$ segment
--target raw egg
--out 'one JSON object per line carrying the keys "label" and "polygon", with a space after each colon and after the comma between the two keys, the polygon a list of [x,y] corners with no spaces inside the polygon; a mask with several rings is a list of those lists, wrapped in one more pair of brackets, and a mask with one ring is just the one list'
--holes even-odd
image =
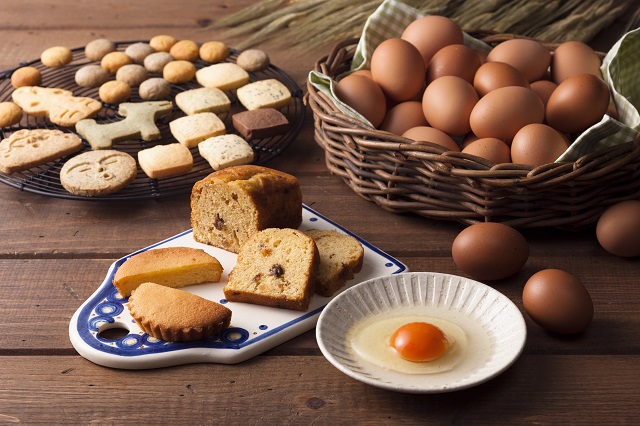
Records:
{"label": "raw egg", "polygon": [[473,278],[479,280],[496,280],[505,278],[519,272],[528,260],[529,252],[529,246],[523,235],[515,229],[504,224],[493,222],[481,222],[469,226],[460,232],[454,240],[452,247],[452,257],[457,266],[464,272]]}
{"label": "raw egg", "polygon": [[468,340],[467,334],[461,327],[448,320],[420,315],[373,318],[356,324],[350,332],[348,337],[352,350],[359,358],[384,369],[412,375],[442,373],[452,370],[469,355]]}
{"label": "raw egg", "polygon": [[629,200],[620,202],[609,207],[605,211],[600,217],[597,223],[596,230],[597,239],[603,248],[614,255],[622,257],[633,257],[640,256],[640,200]]}
{"label": "raw egg", "polygon": [[462,44],[464,40],[463,31],[457,23],[446,17],[434,15],[429,15],[415,20],[406,27],[401,36],[401,38],[413,44],[419,50],[424,61],[425,66],[427,66],[434,54],[444,47],[453,44]]}
{"label": "raw egg", "polygon": [[551,95],[557,86],[557,84],[549,80],[538,80],[530,84],[530,88],[541,98],[546,109],[546,106]]}
{"label": "raw egg", "polygon": [[385,94],[391,99],[398,102],[410,100],[414,98],[420,93],[424,86],[426,67],[418,49],[408,41],[398,38],[391,38],[382,42],[375,49],[372,55],[370,68],[373,80],[380,86]]}
{"label": "raw egg", "polygon": [[431,126],[448,134],[456,136],[461,136],[467,134],[471,129],[469,122],[470,115],[479,98],[477,93],[471,84],[467,81],[459,77],[453,76],[444,76],[435,80],[428,85],[423,95],[422,103],[424,115]]}
{"label": "raw egg", "polygon": [[462,78],[472,84],[474,76],[481,64],[480,59],[476,51],[465,45],[461,44],[455,44],[444,47],[435,53],[428,65],[427,70],[427,83],[445,75],[456,76]]}
{"label": "raw egg", "polygon": [[386,102],[385,97],[380,87],[371,79],[365,76],[352,74],[344,78],[337,83],[335,87],[335,93],[340,100],[353,108],[371,123],[374,127],[378,127],[382,122],[385,116],[386,110]]}
{"label": "raw egg", "polygon": [[477,139],[467,144],[461,151],[465,153],[483,158],[498,164],[511,162],[510,148],[501,140],[494,138],[480,138],[482,139]]}
{"label": "raw egg", "polygon": [[558,130],[567,134],[580,133],[600,121],[607,111],[609,106],[610,94],[608,86],[602,79],[591,74],[580,74],[568,78],[558,85],[551,95],[547,103],[545,119],[548,124]]}
{"label": "raw egg", "polygon": [[452,151],[459,152],[460,149],[454,140],[447,134],[437,129],[427,126],[417,126],[406,131],[402,136],[413,140],[417,143],[430,142],[445,147],[447,150]]}
{"label": "raw egg", "polygon": [[514,86],[529,87],[529,84],[521,72],[509,64],[501,62],[486,62],[479,67],[476,72],[473,81],[474,87],[481,97],[493,90],[501,87]]}
{"label": "raw egg", "polygon": [[477,102],[470,115],[470,126],[474,134],[481,138],[487,137],[500,139],[509,145],[517,132],[527,124],[543,122],[545,112],[542,100],[529,88],[514,86],[508,86],[495,89],[488,93]]}
{"label": "raw egg", "polygon": [[409,129],[413,127],[421,126],[425,126],[428,124],[426,119],[424,116],[421,102],[417,101],[407,101],[398,104],[389,109],[387,112],[383,122],[379,128],[397,135],[401,135]]}
{"label": "raw egg", "polygon": [[553,81],[559,84],[568,78],[576,75],[588,73],[601,78],[602,74],[600,70],[601,62],[600,57],[591,47],[584,43],[577,41],[568,41],[557,46],[553,54],[550,67],[551,77]]}
{"label": "raw egg", "polygon": [[525,164],[535,167],[555,162],[557,158],[565,152],[569,146],[569,142],[566,136],[549,126],[541,123],[533,123],[525,126],[517,132],[512,141],[511,148],[511,156],[513,163]]}
{"label": "raw egg", "polygon": [[552,332],[564,334],[571,334],[580,332],[586,329],[592,320],[594,312],[592,300],[587,290],[578,279],[568,272],[557,269],[546,269],[538,272],[529,278],[524,287],[522,295],[523,307],[532,320],[545,329]]}
{"label": "raw egg", "polygon": [[488,55],[486,60],[489,62],[495,61],[508,63],[521,72],[527,81],[530,82],[542,79],[550,64],[551,60],[551,52],[539,42],[531,39],[512,39],[503,42],[494,47]]}

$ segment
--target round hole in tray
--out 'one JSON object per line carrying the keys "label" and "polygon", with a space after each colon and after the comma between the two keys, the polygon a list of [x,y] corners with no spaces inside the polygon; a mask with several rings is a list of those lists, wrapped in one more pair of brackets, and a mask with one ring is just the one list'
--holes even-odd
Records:
{"label": "round hole in tray", "polygon": [[130,331],[124,323],[119,323],[107,323],[102,326],[98,332],[98,336],[103,339],[107,340],[114,341],[121,339],[128,335]]}

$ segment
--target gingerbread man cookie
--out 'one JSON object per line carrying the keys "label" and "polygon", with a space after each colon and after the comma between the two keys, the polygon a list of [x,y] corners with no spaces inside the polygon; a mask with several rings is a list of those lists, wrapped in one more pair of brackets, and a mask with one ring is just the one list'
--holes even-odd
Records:
{"label": "gingerbread man cookie", "polygon": [[12,95],[13,102],[22,108],[25,113],[35,116],[42,117],[48,117],[51,122],[66,127],[73,126],[79,121],[83,119],[95,116],[102,109],[102,104],[98,101],[94,99],[86,97],[75,97],[71,91],[55,88],[48,88],[37,86],[23,86],[15,90]]}
{"label": "gingerbread man cookie", "polygon": [[161,137],[160,131],[156,125],[155,120],[171,113],[173,105],[171,101],[151,101],[153,102],[130,103],[124,103],[120,104],[118,113],[126,118],[117,122],[102,124],[98,124],[94,119],[87,119],[79,121],[76,125],[76,131],[89,142],[93,150],[107,149],[111,148],[114,142],[139,138],[146,141],[156,140]]}

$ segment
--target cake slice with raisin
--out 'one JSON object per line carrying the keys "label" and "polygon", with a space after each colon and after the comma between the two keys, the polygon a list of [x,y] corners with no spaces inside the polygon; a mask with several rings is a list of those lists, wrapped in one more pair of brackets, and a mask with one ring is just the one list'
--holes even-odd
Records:
{"label": "cake slice with raisin", "polygon": [[320,256],[314,240],[303,232],[289,228],[269,228],[256,233],[243,244],[238,255],[237,264],[230,273],[224,292],[226,299],[233,302],[242,302],[301,311],[307,311],[314,291]]}

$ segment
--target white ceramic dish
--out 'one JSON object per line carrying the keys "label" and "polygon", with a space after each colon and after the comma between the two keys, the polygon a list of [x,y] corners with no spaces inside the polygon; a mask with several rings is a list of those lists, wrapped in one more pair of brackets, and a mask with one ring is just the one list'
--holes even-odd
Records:
{"label": "white ceramic dish", "polygon": [[[230,364],[241,362],[272,348],[315,327],[320,313],[332,298],[314,295],[309,308],[306,312],[301,312],[226,301],[222,289],[237,259],[237,255],[217,248],[196,242],[192,235],[192,229],[136,252],[163,247],[187,246],[203,249],[217,258],[225,269],[220,283],[210,283],[186,287],[185,290],[217,302],[224,303],[232,310],[232,320],[229,328],[217,338],[185,343],[169,343],[152,338],[140,329],[130,315],[127,306],[127,300],[120,295],[112,284],[112,278],[119,266],[135,252],[120,259],[112,264],[104,281],[92,296],[79,307],[70,321],[69,332],[71,342],[80,355],[97,364],[110,367],[128,369],[146,369],[201,362],[210,362]],[[358,238],[365,250],[362,270],[346,284],[343,290],[359,282],[380,276],[406,271],[405,265],[306,206],[303,206],[303,222],[299,229],[334,229]],[[120,329],[127,335],[117,338],[106,338],[104,331],[109,329]]]}
{"label": "white ceramic dish", "polygon": [[[353,378],[373,386],[395,391],[411,393],[441,393],[468,388],[484,382],[498,375],[514,363],[523,350],[526,339],[526,326],[523,316],[513,302],[496,290],[482,283],[458,276],[427,272],[408,272],[371,279],[351,287],[333,299],[321,313],[316,329],[317,341],[324,356],[339,370]],[[475,351],[484,346],[485,356],[463,361],[451,371],[429,375],[415,375],[399,373],[378,367],[357,357],[350,346],[349,333],[358,322],[377,317],[411,315],[416,314],[439,318],[449,321],[465,329],[468,339],[468,348]]]}

